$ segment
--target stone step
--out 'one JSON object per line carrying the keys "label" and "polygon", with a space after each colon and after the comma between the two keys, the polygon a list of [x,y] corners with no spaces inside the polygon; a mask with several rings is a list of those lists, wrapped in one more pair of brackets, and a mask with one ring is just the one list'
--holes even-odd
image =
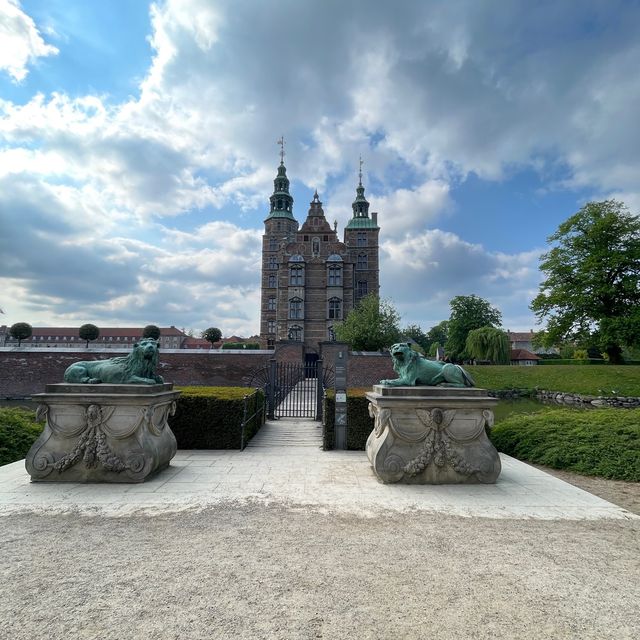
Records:
{"label": "stone step", "polygon": [[306,447],[317,448],[322,446],[322,428],[320,423],[305,418],[295,419],[294,417],[281,420],[266,421],[260,430],[248,444],[246,448],[266,448],[277,449],[289,447]]}

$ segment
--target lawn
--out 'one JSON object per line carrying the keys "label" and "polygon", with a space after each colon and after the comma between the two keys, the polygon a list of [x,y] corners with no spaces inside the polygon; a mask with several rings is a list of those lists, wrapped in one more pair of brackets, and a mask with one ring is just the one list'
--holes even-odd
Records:
{"label": "lawn", "polygon": [[546,366],[465,366],[474,379],[478,387],[495,390],[508,389],[539,389],[591,395],[614,396],[633,396],[640,397],[640,366],[632,365],[617,366],[611,365],[586,366],[574,365],[548,365]]}

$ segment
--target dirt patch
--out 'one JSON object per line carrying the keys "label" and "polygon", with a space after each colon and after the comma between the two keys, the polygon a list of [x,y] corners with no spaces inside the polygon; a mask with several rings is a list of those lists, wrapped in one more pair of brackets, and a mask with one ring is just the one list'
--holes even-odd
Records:
{"label": "dirt patch", "polygon": [[527,463],[560,479],[621,507],[635,514],[640,515],[640,483],[612,480],[591,476],[586,476],[537,464]]}

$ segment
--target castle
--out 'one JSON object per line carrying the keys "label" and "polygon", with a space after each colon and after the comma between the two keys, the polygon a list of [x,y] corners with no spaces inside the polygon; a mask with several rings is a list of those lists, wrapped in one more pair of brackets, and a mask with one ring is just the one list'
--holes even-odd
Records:
{"label": "castle", "polygon": [[270,198],[270,210],[265,220],[262,250],[260,341],[262,348],[272,349],[283,341],[303,342],[305,355],[318,354],[320,343],[335,340],[334,325],[344,319],[363,296],[370,294],[379,295],[379,230],[376,212],[369,213],[369,202],[365,199],[361,163],[352,216],[344,230],[343,242],[339,240],[335,221],[332,228],[326,219],[317,190],[311,202],[306,219],[301,227],[293,214],[293,199],[289,192],[289,181],[284,163],[284,152],[281,152],[281,160],[274,183],[274,190]]}

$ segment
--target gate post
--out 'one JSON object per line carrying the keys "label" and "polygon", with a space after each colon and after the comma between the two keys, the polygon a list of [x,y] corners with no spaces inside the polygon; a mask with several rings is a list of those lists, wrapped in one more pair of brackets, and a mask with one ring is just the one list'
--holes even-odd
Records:
{"label": "gate post", "polygon": [[335,439],[334,448],[338,450],[347,450],[347,404],[346,400],[347,380],[347,356],[348,352],[345,347],[345,351],[338,351],[336,355],[335,366]]}
{"label": "gate post", "polygon": [[268,417],[271,421],[275,419],[275,391],[277,371],[277,362],[275,358],[269,361],[268,381],[267,390]]}
{"label": "gate post", "polygon": [[316,368],[316,420],[322,421],[323,413],[323,359],[321,358],[315,362]]}

